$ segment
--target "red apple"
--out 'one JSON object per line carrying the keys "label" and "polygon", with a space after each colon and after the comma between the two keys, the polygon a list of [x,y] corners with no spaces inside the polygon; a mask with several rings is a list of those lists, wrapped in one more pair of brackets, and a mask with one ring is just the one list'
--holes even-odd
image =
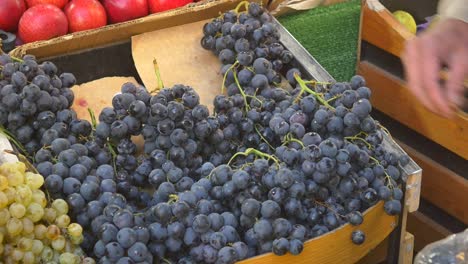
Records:
{"label": "red apple", "polygon": [[27,3],[29,8],[30,8],[36,5],[43,4],[49,4],[54,5],[61,9],[67,4],[69,0],[26,0]]}
{"label": "red apple", "polygon": [[73,0],[65,7],[65,13],[68,19],[69,25],[69,31],[74,32],[97,28],[107,25],[107,19],[106,12],[104,8],[99,1],[95,0]]}
{"label": "red apple", "polygon": [[184,6],[188,4],[193,2],[193,0],[148,0],[150,9],[150,12],[153,13],[160,12],[173,9]]}
{"label": "red apple", "polygon": [[130,20],[148,15],[148,5],[147,0],[103,0],[103,4],[107,12],[108,18],[111,23],[117,23]]}
{"label": "red apple", "polygon": [[26,11],[26,6],[23,0],[0,0],[0,29],[8,32],[12,32],[16,31],[19,21],[22,15]]}
{"label": "red apple", "polygon": [[68,22],[64,13],[56,6],[48,4],[44,4],[42,5],[37,5],[27,10],[20,19],[18,33],[19,36],[24,43],[27,43],[41,40],[45,40],[64,35],[68,32]]}

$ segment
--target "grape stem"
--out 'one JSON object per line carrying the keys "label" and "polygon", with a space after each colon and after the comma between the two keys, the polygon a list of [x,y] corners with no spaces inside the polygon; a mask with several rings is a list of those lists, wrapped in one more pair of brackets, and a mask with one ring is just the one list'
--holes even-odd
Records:
{"label": "grape stem", "polygon": [[170,194],[169,197],[168,203],[171,203],[169,204],[177,202],[179,198],[178,195],[174,194]]}
{"label": "grape stem", "polygon": [[338,95],[337,95],[327,100],[327,102],[330,102],[337,99],[342,97],[342,95],[340,94]]}
{"label": "grape stem", "polygon": [[299,140],[293,137],[291,133],[288,133],[284,138],[283,144],[282,145],[284,146],[288,144],[288,143],[295,142],[299,144],[300,144],[303,149],[305,148],[304,143]]}
{"label": "grape stem", "polygon": [[315,203],[319,205],[323,206],[327,208],[337,215],[338,216],[344,218],[345,218],[345,216],[340,214],[337,212],[326,203],[324,201],[323,203],[319,201],[315,200]]}
{"label": "grape stem", "polygon": [[228,73],[234,69],[234,67],[236,67],[239,63],[237,60],[235,63],[231,65],[225,73],[223,77],[223,80],[221,89],[221,93],[224,94],[224,91],[226,87],[225,86],[226,81]]}
{"label": "grape stem", "polygon": [[172,262],[164,258],[161,258],[162,261],[168,264],[172,264]]}
{"label": "grape stem", "polygon": [[388,134],[389,137],[392,137],[388,129],[379,123],[378,122],[378,126],[387,134]]}
{"label": "grape stem", "polygon": [[19,62],[23,62],[23,60],[12,56],[9,57],[14,61]]}
{"label": "grape stem", "polygon": [[247,1],[243,1],[241,2],[240,2],[234,10],[234,11],[237,15],[239,13],[241,8],[244,7],[246,12],[248,10],[249,2]]}
{"label": "grape stem", "polygon": [[272,155],[265,153],[262,152],[253,148],[248,148],[243,152],[239,152],[233,155],[229,161],[227,165],[229,166],[233,161],[236,157],[241,155],[243,156],[247,156],[251,154],[253,154],[257,156],[262,158],[266,158],[268,160],[273,160],[279,168],[279,160],[275,157]]}
{"label": "grape stem", "polygon": [[157,62],[156,58],[153,58],[153,65],[155,73],[157,80],[157,87],[150,93],[154,93],[159,91],[164,88],[164,85],[161,76],[159,66]]}
{"label": "grape stem", "polygon": [[307,92],[312,95],[316,97],[318,101],[330,109],[334,109],[324,98],[319,95],[320,94],[307,87],[306,82],[303,80],[301,78],[296,72],[294,75],[294,77],[298,83],[301,88],[301,93],[300,91],[299,96],[302,95],[303,91]]}
{"label": "grape stem", "polygon": [[[391,182],[391,178],[388,174],[386,170],[384,168],[385,177],[388,182],[389,186],[387,186],[391,189],[395,188],[394,187],[392,183]],[[371,156],[369,156],[370,159],[374,161],[377,165],[381,165],[380,164],[379,160]]]}
{"label": "grape stem", "polygon": [[264,142],[273,150],[274,150],[274,147],[265,139],[261,133],[258,128],[261,125],[257,124],[254,126],[254,130],[255,129],[257,133]]}
{"label": "grape stem", "polygon": [[117,154],[114,149],[112,145],[109,142],[107,145],[110,153],[111,153],[113,164],[114,172],[117,173],[116,162],[116,158]]}
{"label": "grape stem", "polygon": [[94,131],[96,129],[97,123],[94,111],[90,108],[87,109],[91,119],[91,123],[93,127]]}
{"label": "grape stem", "polygon": [[359,140],[363,142],[369,149],[372,149],[373,147],[370,143],[365,140],[365,139],[358,137],[359,134],[355,136],[344,137],[344,139],[350,141]]}
{"label": "grape stem", "polygon": [[233,73],[234,79],[236,83],[236,85],[237,85],[240,92],[243,97],[244,102],[246,111],[247,113],[250,109],[250,105],[249,107],[247,100],[247,96],[243,90],[239,82],[237,77],[237,73],[234,71]]}

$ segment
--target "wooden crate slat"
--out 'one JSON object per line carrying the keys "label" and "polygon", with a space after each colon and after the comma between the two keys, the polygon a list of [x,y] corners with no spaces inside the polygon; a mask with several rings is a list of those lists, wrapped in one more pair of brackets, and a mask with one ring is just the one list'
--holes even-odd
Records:
{"label": "wooden crate slat", "polygon": [[429,111],[407,90],[403,81],[385,71],[370,63],[365,61],[360,61],[357,72],[365,77],[368,85],[372,90],[372,103],[376,108],[428,138],[434,141],[462,157],[468,160],[468,121],[461,117],[457,116],[452,120],[441,117],[436,114]]}
{"label": "wooden crate slat", "polygon": [[417,252],[423,249],[426,245],[439,240],[443,239],[452,234],[449,230],[434,221],[427,216],[420,212],[415,212],[408,215],[407,230],[413,234],[415,239],[414,246],[415,251]]}
{"label": "wooden crate slat", "polygon": [[404,49],[404,45],[405,41],[415,36],[409,32],[409,31],[394,18],[392,13],[385,8],[379,10],[375,10],[370,7],[369,2],[376,2],[374,1],[367,1],[368,3],[363,5],[363,16],[362,39],[396,56],[400,56]]}
{"label": "wooden crate slat", "polygon": [[416,163],[421,166],[424,172],[421,190],[422,197],[461,221],[466,224],[468,224],[468,212],[466,203],[468,200],[468,180],[450,170],[416,150],[403,143],[398,141],[399,145],[409,154]]}
{"label": "wooden crate slat", "polygon": [[[243,261],[238,264],[292,263],[297,264],[347,264],[355,263],[369,253],[370,250],[376,248],[390,233],[394,229],[398,223],[398,218],[394,216],[390,216],[385,213],[383,209],[383,202],[380,202],[366,212],[364,222],[359,226],[352,226],[348,224],[336,230],[315,239],[310,240],[305,243],[303,252],[298,256],[294,256],[290,254],[282,256],[277,256],[271,253],[259,256]],[[351,238],[352,231],[357,229],[362,230],[366,235],[366,241],[361,245],[356,245],[352,243]]]}

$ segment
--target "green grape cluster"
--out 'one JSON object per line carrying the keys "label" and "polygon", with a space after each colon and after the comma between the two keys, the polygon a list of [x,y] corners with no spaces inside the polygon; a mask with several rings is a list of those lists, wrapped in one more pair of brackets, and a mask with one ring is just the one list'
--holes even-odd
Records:
{"label": "green grape cluster", "polygon": [[40,189],[44,182],[43,176],[26,170],[26,164],[19,162],[11,162],[0,165],[0,257],[6,263],[56,263],[65,264],[94,263],[94,261],[83,257],[84,254],[79,246],[83,239],[82,228],[79,224],[72,223],[68,214],[68,204],[60,198],[49,203],[46,194]]}

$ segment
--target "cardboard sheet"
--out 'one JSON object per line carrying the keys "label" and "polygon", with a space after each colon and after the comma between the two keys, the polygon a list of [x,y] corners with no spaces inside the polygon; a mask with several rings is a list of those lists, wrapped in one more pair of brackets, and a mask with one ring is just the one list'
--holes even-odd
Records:
{"label": "cardboard sheet", "polygon": [[146,88],[150,91],[157,87],[157,80],[154,69],[153,62],[153,58],[156,58],[165,87],[171,87],[176,84],[182,84],[192,86],[199,94],[201,99],[201,103],[208,106],[211,112],[212,103],[215,95],[220,93],[223,78],[220,74],[221,65],[216,56],[211,52],[203,49],[199,43],[203,35],[202,31],[203,25],[208,21],[201,21],[194,23],[168,28],[146,33],[132,37],[132,52],[135,65],[138,72]]}
{"label": "cardboard sheet", "polygon": [[79,85],[75,85],[72,89],[75,95],[75,99],[72,108],[76,111],[77,115],[80,119],[91,120],[88,110],[88,108],[93,109],[97,120],[99,114],[104,107],[112,106],[112,99],[115,94],[119,93],[123,84],[127,82],[131,82],[138,85],[138,82],[132,77],[107,77]]}

